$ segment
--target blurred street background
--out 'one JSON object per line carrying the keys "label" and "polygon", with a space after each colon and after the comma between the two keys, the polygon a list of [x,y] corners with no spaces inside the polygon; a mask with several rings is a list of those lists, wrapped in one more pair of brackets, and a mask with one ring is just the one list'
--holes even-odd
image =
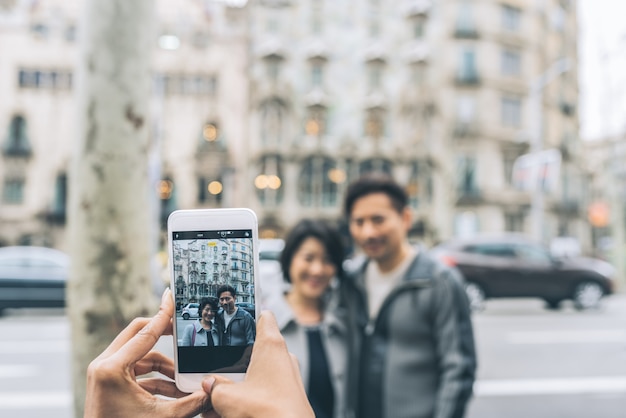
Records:
{"label": "blurred street background", "polygon": [[[620,295],[609,298],[601,310],[581,313],[568,306],[559,311],[546,310],[541,302],[530,299],[506,299],[489,301],[484,311],[474,315],[475,332],[479,357],[478,379],[475,385],[475,395],[467,414],[467,418],[584,418],[589,417],[622,418],[626,405],[626,296]],[[63,310],[15,310],[0,319],[0,333],[6,337],[0,343],[0,416],[9,417],[35,418],[44,414],[50,418],[72,418],[72,400],[69,370],[70,360],[69,324]],[[171,355],[173,348],[171,338],[162,337],[157,349]]]}
{"label": "blurred street background", "polygon": [[[281,238],[302,217],[322,217],[336,223],[350,245],[347,225],[341,214],[342,197],[348,183],[368,171],[390,172],[407,188],[414,217],[410,239],[429,247],[488,234],[498,237],[514,233],[541,249],[542,274],[555,277],[558,293],[495,293],[486,283],[469,275],[479,357],[479,377],[468,417],[622,417],[626,408],[626,37],[626,4],[617,0],[154,0],[154,27],[147,48],[149,76],[127,82],[128,74],[144,74],[130,62],[124,72],[102,66],[113,75],[109,88],[96,68],[128,43],[129,31],[107,40],[98,31],[132,15],[123,7],[86,26],[86,5],[105,4],[95,0],[0,0],[0,247],[50,247],[59,253],[38,252],[38,272],[14,274],[0,252],[0,286],[8,276],[12,283],[0,292],[0,416],[72,418],[71,316],[62,297],[69,266],[90,258],[124,269],[123,257],[138,259],[131,251],[94,257],[87,246],[71,242],[93,218],[81,215],[101,202],[128,201],[127,196],[141,195],[122,182],[99,189],[78,173],[93,172],[108,180],[97,161],[90,172],[78,169],[88,160],[81,152],[124,131],[102,123],[99,105],[126,92],[139,98],[145,81],[145,108],[128,106],[119,116],[146,140],[127,150],[123,141],[113,149],[146,172],[150,196],[127,205],[150,227],[138,227],[134,245],[113,227],[104,226],[103,242],[116,239],[136,248],[150,247],[150,293],[159,294],[168,283],[165,223],[175,209],[249,207],[257,213],[263,242]],[[109,292],[127,291],[115,317],[116,326],[142,312],[152,294],[124,287],[125,272]],[[585,256],[588,271],[602,271],[602,286],[586,279],[567,288],[556,273]],[[26,291],[11,286],[35,278],[43,285],[29,303],[45,309],[11,309],[26,305]],[[187,302],[198,302],[200,288],[186,278],[176,288]],[[259,279],[278,289],[271,250]],[[461,269],[459,252],[445,258]],[[539,260],[518,255],[526,267]],[[171,342],[161,341],[160,350],[171,351]]]}

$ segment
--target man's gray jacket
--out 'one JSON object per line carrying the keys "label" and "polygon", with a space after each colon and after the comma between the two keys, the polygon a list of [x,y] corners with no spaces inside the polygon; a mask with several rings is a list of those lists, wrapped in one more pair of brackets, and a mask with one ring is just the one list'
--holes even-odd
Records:
{"label": "man's gray jacket", "polygon": [[476,367],[476,360],[469,306],[460,274],[454,269],[448,268],[428,254],[420,251],[404,276],[401,284],[397,285],[387,297],[374,321],[369,319],[364,277],[367,262],[344,282],[345,299],[355,331],[352,348],[353,372],[350,385],[356,389],[352,401],[358,404],[357,418],[459,418],[464,416],[466,404],[471,396]]}
{"label": "man's gray jacket", "polygon": [[248,312],[241,308],[237,308],[236,312],[234,316],[227,327],[225,327],[224,313],[222,309],[218,314],[220,321],[220,327],[223,331],[221,341],[221,345],[228,346],[246,346],[251,345],[254,343],[256,335],[256,324],[254,319]]}

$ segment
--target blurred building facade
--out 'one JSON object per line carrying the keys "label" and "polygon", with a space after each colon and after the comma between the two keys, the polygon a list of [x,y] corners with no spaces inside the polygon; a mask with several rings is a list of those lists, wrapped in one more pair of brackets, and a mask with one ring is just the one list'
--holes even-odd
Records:
{"label": "blurred building facade", "polygon": [[[199,207],[228,206],[243,198],[243,187],[236,187],[234,173],[244,173],[247,159],[245,141],[248,85],[246,81],[247,49],[246,37],[247,25],[245,10],[218,2],[193,1],[177,2],[162,0],[155,3],[158,22],[155,36],[152,108],[152,148],[149,152],[157,210],[145,207],[146,216],[158,211],[162,225],[170,212],[177,207]],[[75,94],[80,82],[77,72],[82,1],[51,0],[47,1],[17,0],[0,3],[0,92],[0,139],[2,152],[0,156],[0,244],[37,244],[64,248],[67,211],[67,178],[71,160],[75,133]]]}
{"label": "blurred building facade", "polygon": [[185,305],[190,302],[198,302],[205,297],[212,297],[218,300],[217,289],[222,285],[230,285],[236,290],[238,302],[255,303],[254,294],[254,273],[252,267],[252,251],[249,240],[228,239],[230,240],[195,240],[191,242],[179,241],[173,241],[173,268],[175,276],[175,294],[177,305]]}
{"label": "blurred building facade", "polygon": [[[556,186],[545,194],[544,241],[557,236],[574,236],[588,249],[592,239],[586,215],[588,171],[583,167],[578,125],[577,22],[575,1],[488,0],[326,1],[255,0],[240,8],[243,2],[189,0],[180,2],[158,1],[159,31],[155,39],[154,138],[154,177],[163,218],[175,208],[247,206],[258,212],[262,237],[280,237],[298,218],[311,215],[338,220],[346,184],[363,173],[374,170],[390,171],[407,189],[415,216],[413,235],[430,242],[482,232],[530,231],[531,194],[513,186],[514,160],[529,151],[538,131],[543,149],[558,149],[562,160]],[[79,2],[53,1],[46,2],[14,1],[14,7],[0,11],[0,84],[8,99],[0,102],[0,131],[4,133],[1,171],[2,199],[0,206],[1,239],[5,244],[26,241],[62,246],[67,170],[71,154],[73,101],[72,95]],[[568,59],[570,68],[542,88],[538,97],[543,117],[537,129],[531,107],[531,84],[560,60]]]}
{"label": "blurred building facade", "polygon": [[597,250],[597,255],[612,262],[617,267],[623,282],[626,276],[626,137],[619,135],[619,136],[584,142],[584,151],[593,173],[591,185],[591,203],[587,214],[592,227],[593,248]]}

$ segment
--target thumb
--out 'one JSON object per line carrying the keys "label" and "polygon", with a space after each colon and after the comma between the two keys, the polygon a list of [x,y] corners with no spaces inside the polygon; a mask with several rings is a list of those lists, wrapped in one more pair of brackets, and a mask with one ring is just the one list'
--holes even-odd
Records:
{"label": "thumb", "polygon": [[242,398],[237,396],[237,386],[230,380],[222,376],[212,375],[202,381],[202,388],[208,395],[213,408],[219,415],[224,417],[230,414],[235,414],[232,416],[238,416],[236,410],[242,407],[240,400]]}
{"label": "thumb", "polygon": [[171,401],[162,402],[161,406],[168,412],[167,416],[190,417],[194,417],[203,412],[208,412],[211,408],[211,404],[209,395],[203,391],[197,391],[187,396]]}

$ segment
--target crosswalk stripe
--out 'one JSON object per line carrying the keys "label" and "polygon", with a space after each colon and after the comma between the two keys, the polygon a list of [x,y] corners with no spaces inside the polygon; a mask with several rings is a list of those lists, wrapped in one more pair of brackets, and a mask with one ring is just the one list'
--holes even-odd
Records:
{"label": "crosswalk stripe", "polygon": [[622,343],[626,344],[626,331],[619,329],[613,330],[564,330],[542,331],[525,331],[511,332],[507,334],[506,341],[511,344],[561,344],[584,343]]}
{"label": "crosswalk stripe", "polygon": [[40,368],[35,365],[29,364],[22,364],[6,365],[0,364],[0,379],[7,378],[17,378],[37,376],[40,372]]}
{"label": "crosswalk stripe", "polygon": [[611,377],[558,378],[528,379],[490,380],[483,380],[475,382],[474,387],[474,392],[477,397],[497,396],[519,396],[542,395],[573,395],[596,394],[626,393],[626,376],[613,376]]}
{"label": "crosswalk stripe", "polygon": [[0,354],[37,354],[60,353],[69,352],[71,347],[69,340],[54,340],[46,341],[44,345],[39,342],[41,341],[25,340],[19,341],[4,341],[0,342]]}
{"label": "crosswalk stripe", "polygon": [[73,401],[73,397],[71,391],[31,391],[33,392],[24,391],[22,392],[0,392],[0,411],[5,410],[25,409],[29,410],[36,409],[65,408],[71,407]]}

